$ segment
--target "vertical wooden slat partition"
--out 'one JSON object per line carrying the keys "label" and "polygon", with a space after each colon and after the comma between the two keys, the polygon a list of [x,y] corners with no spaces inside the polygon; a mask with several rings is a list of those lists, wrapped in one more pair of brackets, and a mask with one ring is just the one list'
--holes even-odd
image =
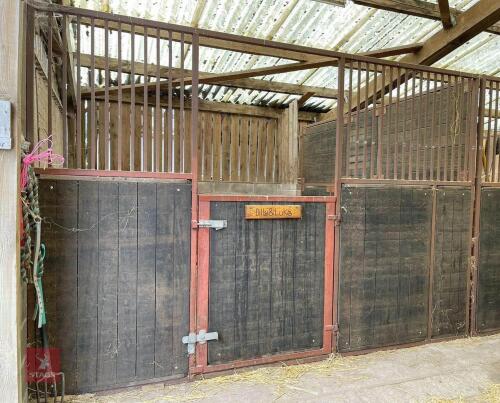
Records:
{"label": "vertical wooden slat partition", "polygon": [[[185,130],[197,130],[185,122],[192,115],[197,115],[197,101],[191,95],[195,93],[184,84],[187,77],[192,84],[198,76],[197,63],[191,63],[189,74],[185,69],[186,57],[197,55],[196,33],[178,26],[138,19],[124,19],[120,17],[65,7],[54,6],[63,17],[60,21],[67,22],[75,39],[76,50],[69,56],[74,58],[75,69],[71,78],[77,83],[74,104],[76,122],[73,133],[69,133],[67,120],[69,91],[67,85],[70,75],[67,58],[63,58],[61,98],[63,102],[64,130],[56,135],[64,137],[64,149],[73,150],[68,156],[67,167],[72,168],[105,171],[135,171],[190,175],[192,135]],[[66,30],[61,28],[51,6],[35,10],[37,15],[48,20],[47,49],[48,71],[56,70],[53,61],[53,33],[62,30],[62,40],[67,48],[68,40]],[[50,91],[47,116],[53,116]],[[48,120],[48,133],[53,133],[52,122]],[[130,63],[130,70],[123,70],[124,63]],[[189,43],[190,55],[186,53],[185,43]],[[52,75],[48,74],[49,86],[52,87]]]}
{"label": "vertical wooden slat partition", "polygon": [[[280,140],[283,136],[278,131],[278,118],[248,116],[230,113],[199,111],[199,135],[198,158],[199,181],[223,181],[257,183],[280,183],[280,161],[289,161],[285,156],[280,156]],[[191,145],[191,111],[180,108],[162,108],[160,103],[160,107],[148,107],[148,116],[153,119],[155,125],[153,129],[156,148],[153,160],[158,162],[155,171],[162,172],[164,165],[176,172],[189,173],[191,166],[189,152]],[[134,118],[122,120],[120,132],[120,104],[115,102],[107,102],[96,100],[97,134],[98,140],[96,148],[99,156],[99,169],[104,169],[102,159],[107,155],[110,169],[119,170],[117,156],[122,155],[122,170],[140,170],[135,159],[135,165],[132,159],[139,144],[130,145],[132,137],[124,136],[120,147],[119,132],[130,133],[132,120],[136,121],[144,112],[144,106],[136,104],[134,109],[133,103],[121,103],[121,115]],[[169,139],[165,147],[166,152],[161,154],[161,138]],[[83,126],[87,128],[90,123],[88,114],[84,114]],[[164,127],[161,122],[168,122],[172,115],[172,127]],[[110,129],[106,130],[106,118]],[[105,141],[106,132],[110,138]],[[152,129],[147,129],[150,136]],[[105,112],[107,107],[109,114]]]}

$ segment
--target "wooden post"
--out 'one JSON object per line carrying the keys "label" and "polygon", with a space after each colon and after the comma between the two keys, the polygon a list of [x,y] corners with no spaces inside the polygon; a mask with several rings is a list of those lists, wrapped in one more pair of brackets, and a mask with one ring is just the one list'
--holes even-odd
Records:
{"label": "wooden post", "polygon": [[0,98],[10,101],[12,106],[11,123],[12,142],[13,146],[11,150],[0,150],[0,297],[0,395],[5,402],[23,402],[27,397],[24,379],[24,351],[26,328],[26,317],[24,307],[24,291],[20,277],[19,248],[19,193],[20,143],[23,105],[21,103],[23,92],[21,88],[23,70],[22,55],[22,15],[21,0],[0,0],[0,36],[2,43],[0,47],[0,66],[2,73],[2,80],[0,80]]}

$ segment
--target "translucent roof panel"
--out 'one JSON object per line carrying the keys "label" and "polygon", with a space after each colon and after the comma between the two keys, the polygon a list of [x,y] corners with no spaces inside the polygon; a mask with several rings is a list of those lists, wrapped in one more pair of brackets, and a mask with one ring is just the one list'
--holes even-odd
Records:
{"label": "translucent roof panel", "polygon": [[[74,0],[74,6],[178,24],[282,42],[352,53],[357,53],[420,42],[424,41],[441,29],[441,22],[358,5],[349,0],[344,7],[311,0],[94,0]],[[500,49],[500,35],[481,33],[439,61],[434,66],[467,72],[494,75],[500,75],[500,64],[498,60]],[[232,51],[200,47],[200,71],[217,73],[269,66],[290,62],[283,59],[245,54]],[[234,89],[229,87],[206,85],[201,93],[212,99],[229,102],[264,105],[283,105],[297,97],[276,93]],[[302,71],[262,77],[268,80],[332,88],[336,88],[337,68],[321,68],[316,70]],[[324,110],[334,105],[334,101],[312,97],[304,106]],[[463,12],[480,0],[450,0],[450,6]],[[185,68],[190,68],[190,54],[187,48]],[[438,0],[425,0],[436,4]],[[164,59],[162,43],[161,61]],[[175,65],[180,64],[179,60],[174,60]]]}

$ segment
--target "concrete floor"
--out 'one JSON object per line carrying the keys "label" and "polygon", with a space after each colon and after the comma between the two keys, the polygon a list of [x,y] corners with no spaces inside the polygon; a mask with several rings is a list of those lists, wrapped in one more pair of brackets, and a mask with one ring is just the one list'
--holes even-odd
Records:
{"label": "concrete floor", "polygon": [[96,395],[84,395],[67,399],[72,402],[166,402],[171,401],[226,402],[399,402],[500,402],[500,335],[438,343],[412,348],[381,352],[355,357],[329,359],[321,362],[283,367],[270,367],[243,371],[230,375],[170,386],[153,385]]}

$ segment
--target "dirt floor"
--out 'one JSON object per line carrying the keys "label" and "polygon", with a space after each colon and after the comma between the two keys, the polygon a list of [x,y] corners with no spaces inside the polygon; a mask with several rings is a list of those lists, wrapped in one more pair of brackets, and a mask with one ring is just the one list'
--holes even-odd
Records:
{"label": "dirt floor", "polygon": [[160,384],[92,395],[71,396],[66,401],[75,402],[184,402],[188,401],[205,402],[320,402],[500,402],[500,335],[436,343],[412,348],[380,352],[348,358],[334,357],[315,363],[286,366],[277,366],[241,371],[228,375],[168,386]]}

